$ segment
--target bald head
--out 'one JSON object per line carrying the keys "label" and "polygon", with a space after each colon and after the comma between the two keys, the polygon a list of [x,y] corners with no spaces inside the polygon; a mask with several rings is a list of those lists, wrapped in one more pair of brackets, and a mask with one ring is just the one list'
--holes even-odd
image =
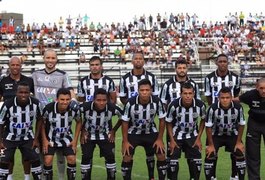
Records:
{"label": "bald head", "polygon": [[9,61],[9,65],[10,75],[14,78],[16,77],[14,76],[19,77],[21,72],[22,63],[20,58],[16,56],[12,57]]}
{"label": "bald head", "polygon": [[15,56],[14,56],[10,58],[9,63],[9,67],[11,63],[12,65],[12,62],[16,62],[20,64],[21,64],[21,59],[19,57]]}
{"label": "bald head", "polygon": [[256,85],[256,88],[259,93],[259,95],[263,98],[265,98],[265,78],[260,78],[262,79],[259,79]]}

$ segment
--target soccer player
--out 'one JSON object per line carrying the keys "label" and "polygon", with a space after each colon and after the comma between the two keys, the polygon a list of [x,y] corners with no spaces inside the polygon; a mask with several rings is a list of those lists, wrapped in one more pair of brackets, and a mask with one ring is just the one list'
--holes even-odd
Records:
{"label": "soccer player", "polygon": [[79,101],[84,102],[93,101],[93,96],[96,89],[100,88],[104,88],[108,93],[109,98],[111,102],[115,104],[116,102],[116,93],[114,81],[108,76],[107,75],[103,75],[103,62],[100,58],[99,56],[92,56],[92,57],[89,62],[90,70],[90,74],[81,79],[78,85],[78,97]]}
{"label": "soccer player", "polygon": [[83,127],[81,135],[81,141],[82,155],[81,168],[82,180],[88,180],[93,179],[91,177],[92,165],[93,153],[97,144],[100,149],[100,156],[103,156],[105,159],[105,164],[107,172],[107,180],[114,180],[116,172],[115,151],[115,145],[114,138],[111,134],[111,131],[116,131],[117,124],[113,128],[112,121],[112,117],[116,115],[120,118],[122,114],[122,110],[114,104],[108,101],[108,94],[104,88],[98,88],[94,93],[93,97],[93,101],[88,102],[84,102],[81,106],[81,112],[84,118]]}
{"label": "soccer player", "polygon": [[[16,96],[5,101],[1,108],[0,115],[0,148],[3,153],[1,157],[0,166],[0,179],[6,179],[8,175],[9,163],[14,161],[14,155],[17,148],[20,150],[23,155],[23,160],[30,162],[32,166],[31,171],[34,179],[39,180],[42,173],[40,163],[38,145],[38,138],[40,130],[41,124],[42,119],[41,114],[40,104],[38,100],[30,96],[30,86],[25,82],[20,82],[17,86]],[[33,130],[33,124],[36,120],[35,136]]]}
{"label": "soccer player", "polygon": [[264,121],[265,113],[265,78],[262,78],[257,81],[256,88],[246,92],[239,96],[240,97],[235,100],[239,100],[249,106],[249,115],[247,123],[246,148],[246,154],[248,178],[249,180],[254,179],[260,180],[261,179],[260,175],[261,157],[260,153],[261,143],[261,136],[265,137],[265,125]]}
{"label": "soccer player", "polygon": [[[71,100],[71,93],[69,89],[65,88],[60,88],[57,92],[57,98],[56,102],[52,102],[48,104],[44,107],[43,114],[44,124],[42,130],[43,151],[44,155],[44,164],[43,173],[46,180],[53,180],[53,171],[52,167],[53,161],[53,156],[57,150],[61,151],[66,158],[67,162],[67,174],[68,180],[74,180],[76,173],[76,154],[79,134],[80,134],[82,123],[80,116],[80,110],[74,110],[69,107]],[[76,121],[75,133],[73,134],[71,127],[74,120]]]}
{"label": "soccer player", "polygon": [[[159,87],[157,79],[154,74],[144,69],[144,62],[145,64],[143,52],[139,51],[135,51],[137,52],[134,52],[132,60],[133,68],[130,72],[127,73],[121,78],[119,86],[119,95],[121,102],[125,105],[128,99],[132,97],[134,97],[138,95],[138,82],[143,79],[148,79],[151,83],[152,96],[153,95],[158,96],[159,92]],[[155,163],[154,154],[150,154],[150,152],[146,152],[146,162],[148,169],[149,179],[150,179],[154,178],[154,165]]]}
{"label": "soccer player", "polygon": [[[0,99],[2,99],[2,96],[4,101],[8,99],[13,98],[16,96],[17,86],[20,82],[28,82],[28,83],[30,87],[30,92],[33,93],[34,93],[34,88],[33,79],[24,75],[21,73],[22,69],[22,63],[19,57],[14,56],[10,58],[8,66],[9,68],[10,74],[2,79],[1,78],[0,85]],[[29,180],[30,178],[30,162],[25,161],[23,162],[24,172],[24,178],[25,180]],[[13,168],[14,164],[12,163],[10,163],[9,171],[8,180],[12,180],[13,175]]]}
{"label": "soccer player", "polygon": [[[144,79],[138,82],[138,95],[133,97],[129,99],[125,105],[124,109],[124,113],[122,117],[122,135],[123,139],[122,144],[122,152],[123,156],[122,167],[122,172],[124,180],[130,180],[133,163],[133,157],[135,150],[137,146],[143,146],[147,154],[156,154],[157,158],[157,168],[158,172],[159,180],[165,180],[167,166],[165,158],[165,151],[163,141],[163,136],[165,125],[165,119],[166,113],[163,105],[160,99],[156,96],[152,95],[152,84],[148,79]],[[156,116],[158,114],[159,122],[158,130],[154,121]]]}
{"label": "soccer player", "polygon": [[[176,75],[169,78],[163,85],[159,96],[165,107],[167,109],[168,104],[174,100],[180,97],[181,87],[182,84],[188,82],[194,87],[195,94],[195,98],[200,99],[201,99],[200,94],[199,88],[195,81],[188,77],[187,73],[188,71],[188,66],[186,61],[184,60],[177,60],[175,64],[175,69]],[[166,141],[167,139],[167,154],[166,152],[167,157],[168,169],[167,176],[170,180],[171,169],[170,168],[170,150],[169,146],[170,140],[167,132]]]}
{"label": "soccer player", "polygon": [[204,166],[206,180],[211,180],[215,178],[215,174],[214,174],[216,166],[215,166],[217,159],[218,151],[220,147],[224,146],[228,152],[232,153],[236,160],[236,168],[239,180],[243,180],[245,175],[245,171],[246,165],[244,153],[244,146],[242,142],[242,138],[245,122],[243,110],[242,106],[238,103],[232,101],[232,95],[230,87],[225,87],[220,90],[218,97],[219,101],[215,102],[208,108],[205,122],[207,139],[206,154]]}
{"label": "soccer player", "polygon": [[[206,107],[204,103],[200,100],[195,97],[195,93],[194,88],[192,84],[188,82],[181,84],[180,98],[174,100],[170,103],[168,107],[166,121],[167,127],[167,131],[169,135],[170,139],[169,143],[170,155],[170,159],[169,168],[171,171],[171,175],[170,179],[174,180],[178,179],[179,161],[180,156],[181,158],[181,151],[185,152],[185,156],[187,159],[190,175],[190,179],[197,180],[200,178],[200,173],[202,164],[201,153],[202,148],[201,137],[204,129],[206,112]],[[198,120],[199,116],[201,119],[200,124],[198,128]]]}
{"label": "soccer player", "polygon": [[[71,108],[76,109],[78,109],[78,105],[76,100],[75,99],[75,95],[74,90],[72,86],[71,81],[67,73],[61,70],[56,68],[56,65],[58,61],[57,55],[54,49],[47,49],[45,52],[43,57],[44,59],[45,68],[33,72],[32,76],[34,83],[34,85],[35,97],[39,99],[42,108],[49,103],[54,101],[56,100],[56,96],[58,89],[63,88],[69,88],[71,93],[71,96],[72,100],[70,104]],[[59,177],[60,180],[64,180],[65,170],[65,159],[61,152],[60,151],[56,151],[57,157],[57,165],[58,169]],[[42,157],[41,155],[41,159],[42,161]]]}
{"label": "soccer player", "polygon": [[[238,97],[240,92],[240,88],[241,82],[239,76],[233,72],[229,70],[228,71],[228,66],[229,62],[228,61],[228,57],[224,54],[219,54],[216,60],[217,70],[214,71],[209,74],[205,77],[205,85],[204,89],[206,98],[208,105],[210,105],[214,103],[218,100],[218,93],[222,87],[229,87],[233,98]],[[236,160],[232,153],[230,156],[231,157],[232,165],[232,173],[230,179],[234,180],[238,179],[237,174],[236,164]]]}

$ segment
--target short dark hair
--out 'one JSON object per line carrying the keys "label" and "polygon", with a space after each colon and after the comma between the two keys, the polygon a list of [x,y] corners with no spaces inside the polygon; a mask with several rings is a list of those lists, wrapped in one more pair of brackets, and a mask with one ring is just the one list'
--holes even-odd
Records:
{"label": "short dark hair", "polygon": [[175,69],[179,64],[183,64],[187,65],[187,61],[183,59],[179,59],[181,60],[177,60],[175,63]]}
{"label": "short dark hair", "polygon": [[151,83],[149,79],[146,78],[141,80],[138,82],[138,88],[140,88],[140,86],[145,85],[150,85],[148,86],[152,87]]}
{"label": "short dark hair", "polygon": [[193,85],[189,82],[185,82],[181,84],[180,94],[181,93],[182,93],[184,88],[187,89],[193,89],[194,92],[194,88]]}
{"label": "short dark hair", "polygon": [[97,95],[101,94],[102,95],[106,95],[107,97],[107,91],[106,90],[102,88],[99,88],[95,90],[94,95],[94,99],[95,99]]}
{"label": "short dark hair", "polygon": [[98,56],[92,56],[90,59],[89,63],[94,61],[99,60],[101,65],[103,64],[103,63],[102,59]]}
{"label": "short dark hair", "polygon": [[217,62],[220,57],[225,57],[228,61],[228,56],[227,55],[222,53],[223,54],[219,54],[216,59]]}
{"label": "short dark hair", "polygon": [[22,82],[18,82],[17,86],[28,86],[29,87],[30,86],[28,82],[24,81],[20,81]]}
{"label": "short dark hair", "polygon": [[141,54],[144,59],[144,55],[143,51],[139,50],[135,50],[137,51],[134,51],[133,55],[132,60],[134,59],[136,54]]}
{"label": "short dark hair", "polygon": [[71,93],[69,89],[67,88],[60,88],[57,92],[56,96],[58,99],[61,94],[64,95],[70,95],[71,98]]}
{"label": "short dark hair", "polygon": [[220,93],[228,93],[232,94],[231,89],[228,87],[224,87],[220,89],[218,95],[219,97],[220,95]]}

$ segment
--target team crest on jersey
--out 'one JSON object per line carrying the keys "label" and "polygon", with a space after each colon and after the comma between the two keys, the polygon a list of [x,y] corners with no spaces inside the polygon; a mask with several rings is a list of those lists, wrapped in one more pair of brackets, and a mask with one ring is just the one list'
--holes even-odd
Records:
{"label": "team crest on jersey", "polygon": [[55,79],[51,79],[50,82],[54,84],[57,84],[58,83],[58,79],[54,78]]}
{"label": "team crest on jersey", "polygon": [[218,87],[218,82],[213,82],[213,87]]}
{"label": "team crest on jersey", "polygon": [[13,113],[12,116],[14,118],[18,118],[19,117],[19,113]]}
{"label": "team crest on jersey", "polygon": [[135,83],[134,82],[130,82],[129,85],[129,87],[134,87],[135,85]]}
{"label": "team crest on jersey", "polygon": [[102,85],[102,88],[106,90],[107,90],[107,85]]}
{"label": "team crest on jersey", "polygon": [[260,107],[260,102],[258,101],[252,101],[252,107]]}
{"label": "team crest on jersey", "polygon": [[139,111],[134,111],[134,113],[135,115],[139,115],[141,111],[137,110]]}
{"label": "team crest on jersey", "polygon": [[234,85],[233,81],[229,81],[228,85],[230,86],[228,87],[232,87]]}
{"label": "team crest on jersey", "polygon": [[29,113],[30,117],[33,117],[35,115],[34,111],[30,111]]}
{"label": "team crest on jersey", "polygon": [[197,112],[194,112],[193,114],[193,118],[198,118],[198,116],[199,116]]}
{"label": "team crest on jersey", "polygon": [[155,109],[150,109],[149,113],[150,111],[150,114],[155,114],[156,110],[155,112]]}

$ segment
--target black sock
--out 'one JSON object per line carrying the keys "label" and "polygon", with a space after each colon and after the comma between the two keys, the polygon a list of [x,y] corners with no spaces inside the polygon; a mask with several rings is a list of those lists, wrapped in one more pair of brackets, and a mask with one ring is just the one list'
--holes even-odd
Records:
{"label": "black sock", "polygon": [[149,179],[153,179],[154,177],[154,173],[155,161],[154,156],[147,156],[146,161],[147,166],[148,170]]}
{"label": "black sock", "polygon": [[179,163],[178,159],[171,159],[170,162],[168,170],[169,168],[170,170],[170,179],[168,176],[168,180],[169,179],[175,180],[178,179],[179,164]]}
{"label": "black sock", "polygon": [[108,162],[105,163],[107,172],[107,180],[115,180],[116,168],[116,164],[114,160],[112,161],[114,162],[110,162],[106,163]]}
{"label": "black sock", "polygon": [[131,180],[131,174],[133,162],[132,159],[130,162],[126,162],[122,161],[121,167],[122,175],[124,180]]}
{"label": "black sock", "polygon": [[4,163],[0,162],[0,179],[6,179],[9,173],[9,164],[8,163]]}
{"label": "black sock", "polygon": [[39,160],[32,162],[31,172],[34,180],[40,180],[41,178],[42,170],[41,165]]}
{"label": "black sock", "polygon": [[53,171],[52,166],[45,166],[44,164],[43,170],[43,174],[45,179],[48,180],[53,180]]}
{"label": "black sock", "polygon": [[68,162],[67,167],[67,174],[68,180],[75,180],[76,172],[76,164],[69,164]]}
{"label": "black sock", "polygon": [[242,159],[237,159],[236,164],[237,172],[239,179],[240,180],[244,180],[245,175],[246,163],[245,158],[240,158]]}
{"label": "black sock", "polygon": [[231,177],[233,177],[237,176],[237,169],[236,164],[236,160],[235,156],[231,153],[230,155],[231,163],[231,168],[232,172],[231,173]]}
{"label": "black sock", "polygon": [[197,180],[199,180],[200,176],[201,168],[202,164],[202,160],[200,159],[188,159],[189,163],[188,162],[190,174],[190,177],[191,175],[190,179]]}
{"label": "black sock", "polygon": [[164,180],[166,176],[167,166],[166,160],[162,161],[157,161],[157,168],[158,172],[159,180]]}
{"label": "black sock", "polygon": [[212,180],[212,178],[215,178],[215,173],[214,175],[215,169],[214,171],[215,167],[215,163],[216,165],[215,161],[217,160],[213,159],[215,160],[211,159],[207,159],[206,157],[204,165],[204,171],[206,179],[207,180]]}
{"label": "black sock", "polygon": [[92,160],[90,160],[92,159],[88,160],[82,158],[81,165],[80,164],[81,172],[81,176],[82,180],[90,180],[91,178],[92,164]]}

